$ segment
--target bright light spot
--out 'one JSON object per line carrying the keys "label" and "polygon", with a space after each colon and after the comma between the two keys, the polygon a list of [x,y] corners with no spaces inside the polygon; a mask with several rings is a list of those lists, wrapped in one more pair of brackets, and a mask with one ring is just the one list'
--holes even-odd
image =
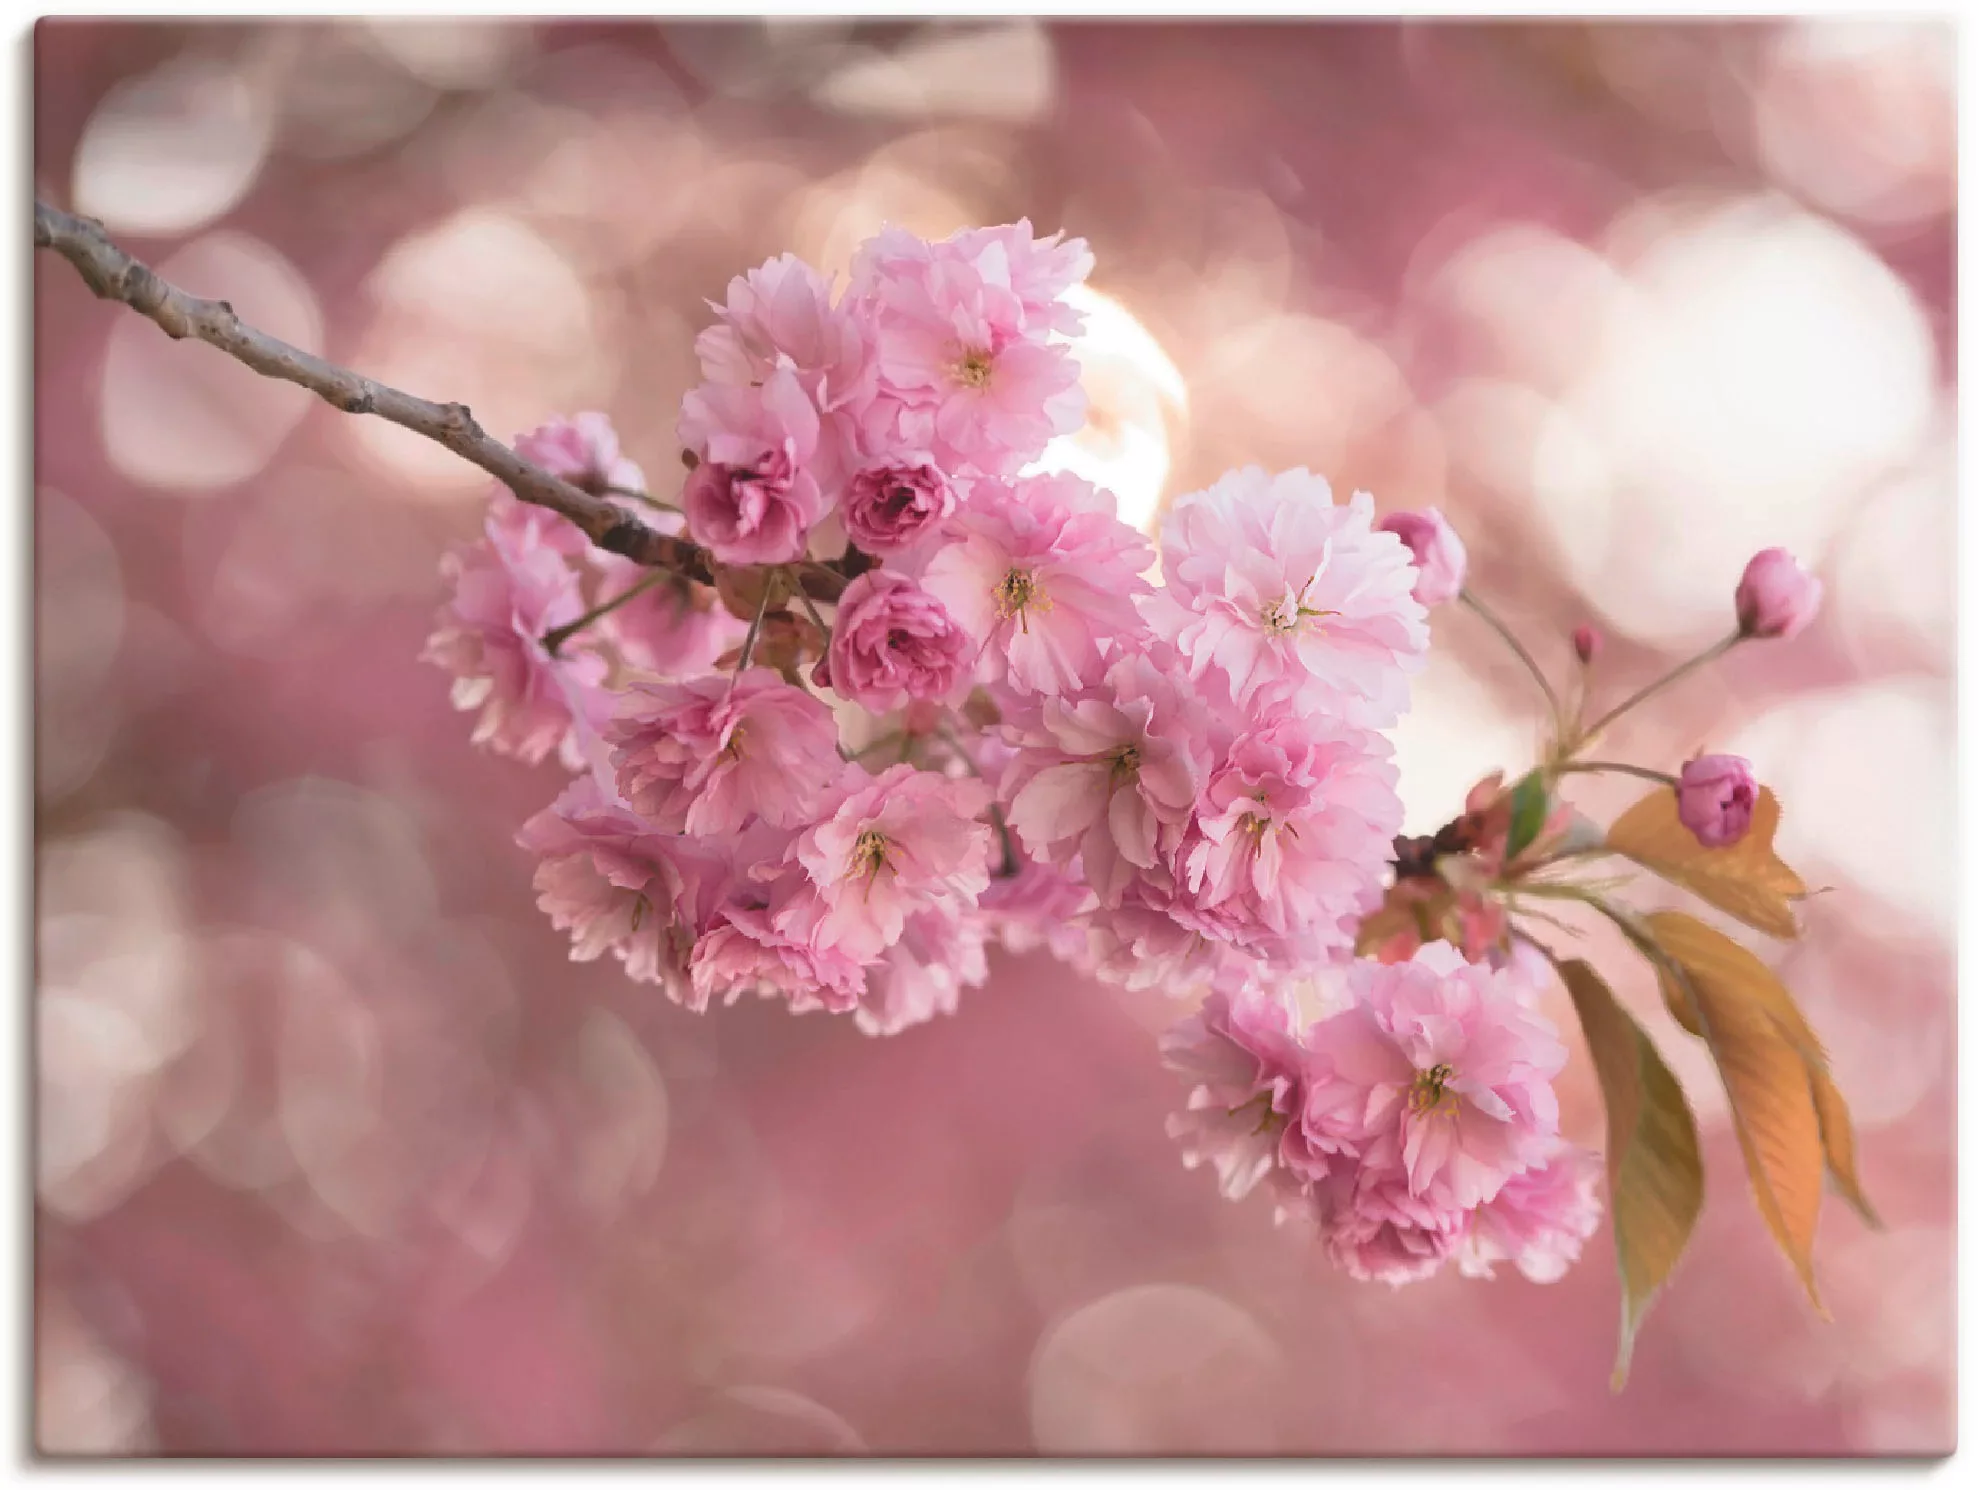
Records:
{"label": "bright light spot", "polygon": [[1834,552],[1832,600],[1842,620],[1831,629],[1867,672],[1886,671],[1891,652],[1951,669],[1957,626],[1957,553],[1952,539],[1958,519],[1956,446],[1949,437],[1926,452],[1917,464],[1863,502]]}
{"label": "bright light spot", "polygon": [[809,1456],[868,1453],[866,1442],[845,1419],[812,1399],[782,1387],[743,1385],[724,1388],[703,1409],[675,1423],[651,1446],[658,1455],[796,1455]]}
{"label": "bright light spot", "polygon": [[[570,260],[524,222],[504,213],[473,207],[395,244],[366,285],[378,308],[368,337],[353,360],[389,383],[468,404],[488,432],[505,439],[537,425],[549,412],[605,405],[616,382],[616,345],[594,312],[589,292]],[[488,476],[431,441],[378,419],[356,419],[338,427],[366,453],[441,502],[486,489]]]}
{"label": "bright light spot", "polygon": [[1269,1453],[1276,1447],[1276,1404],[1283,1363],[1278,1345],[1250,1314],[1218,1294],[1197,1287],[1164,1283],[1125,1288],[1096,1299],[1057,1323],[1039,1342],[1029,1372],[1030,1417],[1034,1447],[1043,1454],[1114,1454],[1127,1455]]}
{"label": "bright light spot", "polygon": [[[134,481],[203,497],[260,472],[315,401],[306,389],[255,374],[217,349],[193,341],[175,342],[139,316],[124,315],[112,324],[101,386],[100,418],[106,453],[113,466]],[[158,272],[192,294],[228,299],[244,319],[266,332],[310,352],[322,349],[322,319],[316,297],[300,272],[269,244],[240,233],[218,232],[194,241],[162,262]]]}
{"label": "bright light spot", "polygon": [[1489,688],[1461,665],[1444,646],[1432,646],[1425,669],[1412,680],[1410,711],[1388,733],[1393,741],[1405,814],[1403,831],[1412,834],[1431,833],[1460,813],[1470,788],[1493,771],[1533,758],[1537,727],[1533,722],[1518,723],[1503,711]]}
{"label": "bright light spot", "polygon": [[[1913,451],[1934,409],[1935,354],[1929,328],[1909,291],[1883,261],[1845,231],[1772,198],[1701,210],[1666,201],[1649,203],[1614,225],[1615,242],[1641,244],[1628,271],[1643,312],[1612,328],[1560,402],[1582,435],[1578,463],[1610,473],[1613,531],[1628,541],[1595,543],[1573,530],[1585,517],[1572,485],[1539,456],[1541,503],[1579,587],[1617,630],[1668,648],[1700,644],[1726,629],[1732,588],[1747,557],[1762,546],[1784,545],[1816,567],[1869,484]],[[1642,555],[1681,552],[1684,563],[1643,563]]]}
{"label": "bright light spot", "polygon": [[1905,223],[1941,216],[1953,206],[1957,171],[1955,30],[1944,20],[1886,21],[1832,17],[1795,21],[1780,30],[1768,49],[1753,99],[1753,130],[1763,161],[1783,183],[1828,210],[1874,223]]}
{"label": "bright light spot", "polygon": [[530,39],[531,26],[513,21],[444,19],[422,20],[381,17],[364,21],[381,48],[410,73],[433,86],[452,89],[484,88],[503,80],[517,56]]}
{"label": "bright light spot", "polygon": [[277,1080],[276,1118],[285,1141],[318,1200],[356,1230],[375,1237],[383,1234],[389,1219],[392,1196],[386,1186],[395,1176],[378,1162],[385,1138],[382,1128],[383,1043],[375,1015],[332,967],[298,948],[288,978],[273,992],[278,1022],[275,1052]]}
{"label": "bright light spot", "polygon": [[828,274],[845,275],[860,244],[890,224],[929,239],[942,239],[978,217],[966,199],[904,166],[877,157],[861,168],[831,177],[800,194],[794,215],[793,250]]}
{"label": "bright light spot", "polygon": [[37,1295],[34,1340],[34,1378],[35,1446],[44,1455],[134,1455],[156,1451],[151,1421],[151,1383],[137,1368],[110,1348],[63,1295]]}
{"label": "bright light spot", "polygon": [[220,217],[244,198],[260,172],[269,144],[272,122],[256,93],[240,75],[219,61],[183,56],[111,89],[90,117],[76,151],[72,194],[77,209],[120,231],[161,236],[188,233]]}
{"label": "bright light spot", "polygon": [[1759,777],[1773,786],[1784,805],[1779,850],[1813,884],[1850,883],[1870,892],[1921,927],[1941,936],[1950,934],[1956,888],[1953,736],[1954,719],[1949,680],[1912,676],[1826,690],[1794,698],[1763,715],[1721,748],[1750,758]]}
{"label": "bright light spot", "polygon": [[1149,330],[1120,303],[1084,286],[1075,286],[1065,297],[1086,316],[1083,332],[1073,343],[1088,401],[1087,422],[1079,431],[1052,440],[1033,469],[1072,473],[1116,495],[1120,520],[1149,533],[1156,528],[1164,486],[1171,466],[1171,420],[1178,428],[1187,417],[1188,387],[1179,369]]}
{"label": "bright light spot", "polygon": [[650,1188],[659,1173],[668,1142],[669,1104],[665,1083],[642,1043],[624,1021],[601,1007],[589,1010],[577,1035],[576,1065],[585,1113],[574,1178],[575,1193],[599,1216],[610,1217]]}
{"label": "bright light spot", "polygon": [[942,27],[914,37],[891,52],[857,54],[827,75],[810,91],[817,102],[843,113],[897,118],[930,115],[953,115],[1017,123],[1039,118],[1051,108],[1056,84],[1054,47],[1043,27],[1034,20],[1026,19],[962,32]]}
{"label": "bright light spot", "polygon": [[1308,315],[1287,313],[1236,324],[1217,337],[1191,375],[1192,421],[1207,443],[1225,426],[1248,432],[1242,449],[1220,452],[1219,464],[1257,463],[1271,470],[1303,465],[1329,478],[1341,494],[1362,487],[1389,501],[1406,491],[1410,504],[1435,501],[1441,486],[1442,449],[1430,430],[1413,426],[1414,398],[1398,365],[1385,350],[1343,324]]}
{"label": "bright light spot", "polygon": [[1544,227],[1512,223],[1475,236],[1426,272],[1420,296],[1426,305],[1453,316],[1459,325],[1485,342],[1489,366],[1508,378],[1552,393],[1565,386],[1586,366],[1590,349],[1626,326],[1636,304],[1627,282],[1608,260],[1586,246]]}
{"label": "bright light spot", "polygon": [[278,143],[282,151],[316,159],[341,159],[373,150],[407,134],[433,111],[437,91],[393,62],[368,32],[346,25],[292,24],[256,29],[243,53],[242,69],[255,76],[279,110]]}

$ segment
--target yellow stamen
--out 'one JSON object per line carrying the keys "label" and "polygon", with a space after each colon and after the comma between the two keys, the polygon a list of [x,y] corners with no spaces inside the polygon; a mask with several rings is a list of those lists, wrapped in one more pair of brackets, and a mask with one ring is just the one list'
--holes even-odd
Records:
{"label": "yellow stamen", "polygon": [[994,593],[996,613],[1000,621],[1016,616],[1027,631],[1027,612],[1033,609],[1048,610],[1051,604],[1031,570],[1011,568],[999,583]]}
{"label": "yellow stamen", "polygon": [[856,875],[861,873],[865,874],[869,888],[881,870],[888,865],[890,841],[880,830],[869,828],[861,832],[855,842],[849,862],[849,873]]}
{"label": "yellow stamen", "polygon": [[985,350],[971,349],[964,353],[953,369],[956,379],[966,386],[978,390],[986,388],[990,383],[993,370],[993,364],[990,356]]}
{"label": "yellow stamen", "polygon": [[1455,1095],[1446,1089],[1455,1073],[1448,1064],[1439,1063],[1426,1071],[1419,1072],[1411,1086],[1409,1102],[1410,1110],[1417,1113],[1427,1113],[1440,1110],[1454,1112],[1456,1107]]}

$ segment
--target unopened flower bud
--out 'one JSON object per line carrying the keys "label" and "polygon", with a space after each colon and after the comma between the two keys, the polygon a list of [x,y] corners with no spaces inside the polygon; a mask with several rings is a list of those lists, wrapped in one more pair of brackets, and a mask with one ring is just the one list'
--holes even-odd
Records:
{"label": "unopened flower bud", "polygon": [[1603,635],[1591,625],[1583,624],[1575,628],[1572,634],[1572,642],[1575,653],[1582,665],[1590,665],[1597,659],[1603,646]]}
{"label": "unopened flower bud", "polygon": [[1762,550],[1750,560],[1737,587],[1735,599],[1739,628],[1746,637],[1789,639],[1805,628],[1818,613],[1823,593],[1822,582],[1806,571],[1784,547]]}
{"label": "unopened flower bud", "polygon": [[1419,575],[1413,590],[1414,599],[1428,607],[1454,599],[1464,586],[1468,556],[1460,539],[1435,508],[1420,511],[1391,514],[1378,525],[1380,530],[1395,534],[1410,550]]}
{"label": "unopened flower bud", "polygon": [[1684,764],[1678,784],[1678,813],[1680,820],[1705,847],[1725,847],[1740,841],[1748,831],[1757,795],[1757,786],[1749,761],[1735,755],[1703,755]]}

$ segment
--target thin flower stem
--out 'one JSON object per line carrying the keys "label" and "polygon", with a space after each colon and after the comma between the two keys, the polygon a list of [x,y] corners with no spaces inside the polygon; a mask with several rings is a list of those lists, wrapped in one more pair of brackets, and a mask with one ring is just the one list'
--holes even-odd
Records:
{"label": "thin flower stem", "polygon": [[763,591],[758,607],[743,641],[726,693],[732,694],[737,681],[749,667],[767,610],[771,593],[774,587],[774,573],[765,577]]}
{"label": "thin flower stem", "polygon": [[544,634],[540,642],[550,657],[556,657],[562,644],[575,634],[661,582],[675,578],[669,571],[658,571],[644,577],[623,592],[603,602],[581,616]]}
{"label": "thin flower stem", "polygon": [[1557,732],[1564,722],[1560,702],[1554,689],[1535,660],[1502,619],[1486,606],[1473,592],[1466,588],[1460,592],[1459,599],[1492,629],[1505,643],[1535,680],[1546,699]]}
{"label": "thin flower stem", "polygon": [[1558,773],[1620,773],[1658,782],[1673,787],[1678,786],[1678,778],[1668,773],[1627,763],[1603,761],[1569,761],[1558,764],[1554,769]]}
{"label": "thin flower stem", "polygon": [[1706,664],[1721,656],[1746,638],[1741,632],[1735,631],[1728,636],[1645,686],[1611,709],[1593,724],[1578,733],[1582,741],[1591,740],[1615,720],[1650,697]]}
{"label": "thin flower stem", "polygon": [[812,598],[799,585],[797,593],[810,618],[822,634],[824,645],[828,648],[831,640],[832,628],[824,620]]}

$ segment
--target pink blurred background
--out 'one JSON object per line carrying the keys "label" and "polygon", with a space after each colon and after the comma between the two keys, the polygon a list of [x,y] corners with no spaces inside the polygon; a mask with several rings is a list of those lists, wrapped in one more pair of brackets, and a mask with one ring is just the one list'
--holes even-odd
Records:
{"label": "pink blurred background", "polygon": [[[1092,241],[1091,428],[1053,457],[1113,486],[1137,520],[1234,463],[1307,464],[1393,508],[1441,504],[1470,542],[1476,582],[1562,677],[1575,623],[1606,631],[1605,686],[1628,689],[1724,629],[1745,556],[1784,543],[1824,576],[1830,604],[1796,643],[1746,648],[1613,742],[1623,757],[1668,767],[1702,745],[1749,754],[1787,805],[1782,850],[1817,885],[1801,943],[1767,948],[1832,1048],[1886,1232],[1830,1203],[1816,1256],[1833,1322],[1812,1315],[1756,1219],[1711,1067],[1617,945],[1589,940],[1689,1088],[1707,1140],[1707,1213],[1617,1398],[1606,1387],[1619,1307],[1606,1225],[1566,1281],[1359,1286],[1327,1270],[1307,1239],[1182,1168],[1162,1126],[1181,1096],[1153,1041],[1183,1010],[1008,958],[955,1017],[887,1041],[764,1005],[694,1017],[568,950],[537,912],[515,830],[558,780],[476,752],[420,647],[439,598],[438,553],[476,528],[480,474],[382,423],[347,418],[91,297],[65,264],[35,264],[38,880],[37,1437],[45,1453],[1945,1453],[1953,1443],[1954,35],[1950,24],[1234,24],[43,23],[36,34],[35,185],[180,281],[293,340],[421,393],[466,401],[498,435],[583,407],[608,410],[654,480],[665,481],[694,332],[731,274],[785,249],[835,268],[885,219],[928,233],[1025,216]],[[1447,611],[1398,745],[1413,831],[1432,831],[1486,770],[1527,764],[1539,724],[1528,682],[1466,615]],[[1599,1100],[1578,1052],[1562,1093],[1575,1136],[1599,1141]],[[1604,818],[1632,793],[1589,784],[1576,799]]]}

